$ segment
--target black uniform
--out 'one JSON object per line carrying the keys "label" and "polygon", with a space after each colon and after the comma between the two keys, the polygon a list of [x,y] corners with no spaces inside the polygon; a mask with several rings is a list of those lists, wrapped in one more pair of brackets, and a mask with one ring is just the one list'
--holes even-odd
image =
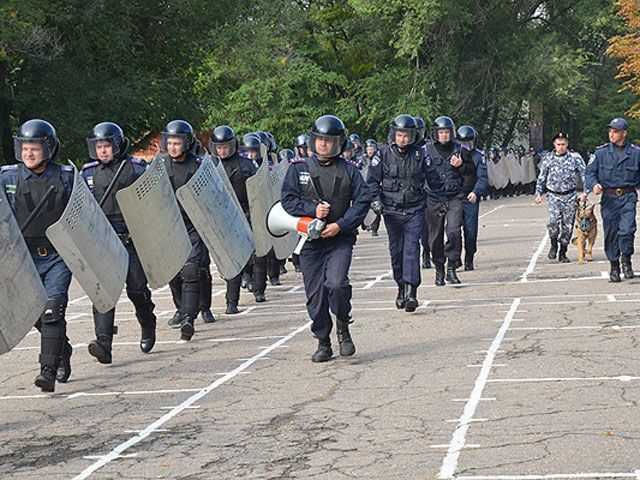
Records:
{"label": "black uniform", "polygon": [[[436,284],[442,284],[441,278],[444,274],[445,260],[448,260],[449,278],[456,283],[455,269],[461,264],[463,207],[463,201],[472,190],[476,181],[476,171],[471,152],[459,142],[454,141],[442,144],[428,140],[423,147],[444,183],[446,202],[444,206],[439,195],[432,191],[428,192],[427,203],[427,218],[431,255],[436,268]],[[460,156],[463,161],[462,165],[456,168],[449,163],[454,154]],[[445,232],[447,237],[446,245],[444,239]]]}
{"label": "black uniform", "polygon": [[[222,165],[228,177],[245,216],[249,219],[250,215],[249,205],[246,184],[246,180],[256,173],[256,168],[253,162],[236,151],[233,155],[222,160]],[[236,306],[239,304],[242,272],[235,277],[227,280],[227,285],[226,300],[228,307],[231,303]]]}
{"label": "black uniform", "polygon": [[[102,200],[118,169],[122,166],[122,170],[119,175],[114,186],[103,203],[102,209],[111,224],[127,250],[129,263],[126,281],[126,290],[128,298],[132,301],[136,312],[136,317],[141,327],[142,332],[140,345],[143,352],[147,353],[154,347],[155,339],[156,317],[153,312],[155,307],[151,299],[151,293],[147,284],[147,279],[115,196],[118,191],[131,185],[145,172],[147,165],[144,161],[127,155],[123,158],[106,163],[95,161],[85,164],[82,169],[82,175],[99,203]],[[100,313],[93,306],[93,314],[96,336],[96,340],[89,344],[89,351],[102,363],[111,363],[111,356],[113,335],[117,330],[114,325],[115,315],[115,308],[105,313]]]}
{"label": "black uniform", "polygon": [[[202,265],[206,263],[208,253],[206,247],[184,209],[179,206],[192,244],[192,250],[186,262],[179,273],[170,281],[170,287],[175,304],[179,311],[182,321],[183,339],[188,340],[192,337],[187,334],[193,332],[193,323],[198,312],[201,287],[200,273]],[[190,152],[185,152],[185,161],[177,162],[169,156],[163,158],[174,192],[188,182],[201,165],[201,159]],[[185,330],[192,330],[190,331],[185,334]]]}

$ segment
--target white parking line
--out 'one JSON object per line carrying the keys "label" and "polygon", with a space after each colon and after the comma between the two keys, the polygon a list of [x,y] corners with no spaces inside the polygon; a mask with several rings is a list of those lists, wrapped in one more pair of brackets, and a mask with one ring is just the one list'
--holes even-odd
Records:
{"label": "white parking line", "polygon": [[381,275],[377,276],[374,280],[370,281],[364,286],[362,287],[363,291],[371,288],[377,283],[384,279],[384,278],[389,276],[392,274],[392,270],[389,270],[389,271]]}
{"label": "white parking line", "polygon": [[456,476],[456,480],[539,480],[574,479],[589,479],[612,478],[633,478],[640,479],[640,470],[633,473],[613,473],[609,472],[591,473],[572,473],[558,474],[536,475],[466,475]]}
{"label": "white parking line", "polygon": [[488,379],[486,383],[529,383],[562,382],[586,382],[615,381],[626,382],[640,380],[640,376],[619,375],[621,376],[614,376],[606,377],[608,376],[596,377],[558,377],[536,378],[512,378]]}
{"label": "white parking line", "polygon": [[181,404],[177,406],[154,422],[149,425],[138,434],[126,441],[116,447],[78,475],[72,480],[82,480],[87,478],[93,473],[117,458],[130,448],[151,435],[159,428],[220,386],[232,379],[252,365],[257,360],[267,355],[272,351],[285,343],[308,328],[312,322],[308,322],[297,329],[260,352],[221,378],[216,380],[208,386],[186,400]]}
{"label": "white parking line", "polygon": [[521,278],[520,282],[528,282],[528,276],[534,271],[538,258],[544,249],[549,238],[548,232],[546,232],[538,247],[536,251],[532,257],[527,268]]}
{"label": "white parking line", "polygon": [[492,213],[505,207],[503,206],[505,205],[501,205],[497,207],[496,207],[489,211],[483,214],[478,217],[480,219],[491,214]]}
{"label": "white parking line", "polygon": [[458,425],[449,444],[447,454],[444,459],[439,473],[438,478],[443,479],[453,479],[458,463],[460,452],[465,446],[466,440],[466,434],[468,430],[470,422],[474,415],[491,371],[496,354],[500,347],[501,343],[520,304],[521,298],[515,298],[506,316],[502,325],[492,343],[483,362],[483,366],[477,378],[473,389],[469,399],[465,406]]}

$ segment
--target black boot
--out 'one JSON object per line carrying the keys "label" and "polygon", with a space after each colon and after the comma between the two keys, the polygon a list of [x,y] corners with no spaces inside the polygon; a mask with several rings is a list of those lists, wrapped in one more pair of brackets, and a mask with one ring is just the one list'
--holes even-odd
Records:
{"label": "black boot", "polygon": [[264,292],[254,292],[255,302],[257,303],[261,303],[266,301],[266,297]]}
{"label": "black boot", "polygon": [[340,356],[351,356],[355,353],[356,349],[351,337],[349,330],[349,320],[346,321],[336,320],[337,331],[337,335],[339,346]]}
{"label": "black boot", "polygon": [[435,264],[436,272],[435,276],[435,280],[434,282],[436,286],[444,286],[445,284],[445,278],[444,265],[439,264]]}
{"label": "black boot", "polygon": [[331,346],[330,340],[323,341],[319,340],[318,346],[316,352],[312,356],[312,362],[317,363],[325,362],[330,360],[333,354]]}
{"label": "black boot", "polygon": [[174,315],[168,320],[168,325],[172,326],[174,328],[179,328],[182,322],[182,319],[180,314],[177,310]]}
{"label": "black boot", "polygon": [[418,306],[418,302],[416,297],[417,295],[417,287],[411,284],[406,283],[405,286],[405,312],[414,312]]}
{"label": "black boot", "polygon": [[423,251],[422,258],[422,265],[421,265],[423,269],[430,269],[431,267],[430,255],[428,253],[424,253]]}
{"label": "black boot", "polygon": [[570,263],[570,261],[566,254],[567,250],[567,245],[560,245],[558,260],[561,263]]}
{"label": "black boot", "polygon": [[620,265],[618,261],[610,261],[610,282],[612,282],[616,283],[621,282],[620,273]]}
{"label": "black boot", "polygon": [[398,293],[395,302],[397,309],[404,309],[405,307],[405,288],[404,284],[399,284],[398,287]]}
{"label": "black boot", "polygon": [[65,327],[62,322],[47,323],[42,322],[40,327],[41,337],[41,342],[40,359],[41,370],[34,380],[35,385],[45,392],[54,392],[55,388],[56,376],[63,352],[63,347],[66,342]]}
{"label": "black boot", "polygon": [[195,333],[194,323],[194,319],[188,315],[184,315],[182,323],[180,328],[181,334],[181,340],[186,341],[190,341]]}
{"label": "black boot", "polygon": [[550,239],[551,245],[548,255],[549,260],[550,259],[556,259],[557,254],[558,250],[558,243],[557,239]]}
{"label": "black boot", "polygon": [[238,307],[238,303],[239,302],[231,300],[227,301],[227,307],[225,311],[225,314],[235,314],[239,313]]}
{"label": "black boot", "polygon": [[140,321],[141,327],[141,331],[140,348],[143,353],[149,353],[153,348],[155,344],[156,340],[156,321],[154,316],[153,320],[145,321],[146,322]]}
{"label": "black boot", "polygon": [[281,280],[280,282],[279,278],[273,277],[274,278],[270,278],[270,284],[273,286],[278,286],[282,285]]}
{"label": "black boot", "polygon": [[466,271],[473,271],[474,269],[474,264],[473,259],[474,261],[474,256],[472,255],[467,255],[465,256],[464,269]]}
{"label": "black boot", "polygon": [[460,284],[461,282],[457,275],[456,270],[456,269],[450,261],[447,267],[447,273],[446,280],[448,283],[455,284]]}
{"label": "black boot", "polygon": [[57,381],[61,383],[66,383],[70,377],[71,373],[71,365],[70,361],[72,354],[73,349],[70,343],[66,340],[64,344],[59,366],[57,370],[56,377]]}
{"label": "black boot", "polygon": [[113,335],[117,333],[117,329],[114,324],[115,309],[103,314],[94,309],[93,310],[96,339],[91,341],[88,345],[88,352],[102,364],[112,364],[112,345]]}
{"label": "black boot", "polygon": [[205,324],[215,323],[217,321],[216,320],[210,309],[206,309],[201,311],[201,316]]}
{"label": "black boot", "polygon": [[628,255],[622,255],[621,257],[621,261],[622,269],[624,276],[625,279],[633,279],[635,275],[634,274],[632,267],[631,261],[631,257]]}

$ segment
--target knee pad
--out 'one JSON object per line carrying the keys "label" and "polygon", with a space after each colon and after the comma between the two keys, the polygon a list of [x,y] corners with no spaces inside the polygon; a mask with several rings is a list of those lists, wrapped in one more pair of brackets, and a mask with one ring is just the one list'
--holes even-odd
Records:
{"label": "knee pad", "polygon": [[43,324],[48,324],[55,323],[59,321],[64,320],[66,308],[66,303],[58,299],[48,299],[44,311],[41,316],[41,320]]}
{"label": "knee pad", "polygon": [[181,271],[181,275],[184,282],[194,282],[199,281],[200,275],[200,268],[198,264],[194,263],[186,263],[183,267]]}

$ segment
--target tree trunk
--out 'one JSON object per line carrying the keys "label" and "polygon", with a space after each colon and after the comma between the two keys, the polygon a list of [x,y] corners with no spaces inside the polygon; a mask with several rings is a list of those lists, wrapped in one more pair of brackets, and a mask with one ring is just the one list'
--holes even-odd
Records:
{"label": "tree trunk", "polygon": [[7,85],[9,70],[8,60],[0,61],[0,148],[0,163],[4,164],[15,163],[13,152],[13,143],[11,134],[10,123],[11,106],[10,97]]}
{"label": "tree trunk", "polygon": [[512,116],[508,126],[507,132],[506,132],[502,142],[502,149],[507,148],[511,141],[513,137],[513,133],[517,124],[518,118],[523,105],[524,99],[521,99],[518,104],[517,107]]}

